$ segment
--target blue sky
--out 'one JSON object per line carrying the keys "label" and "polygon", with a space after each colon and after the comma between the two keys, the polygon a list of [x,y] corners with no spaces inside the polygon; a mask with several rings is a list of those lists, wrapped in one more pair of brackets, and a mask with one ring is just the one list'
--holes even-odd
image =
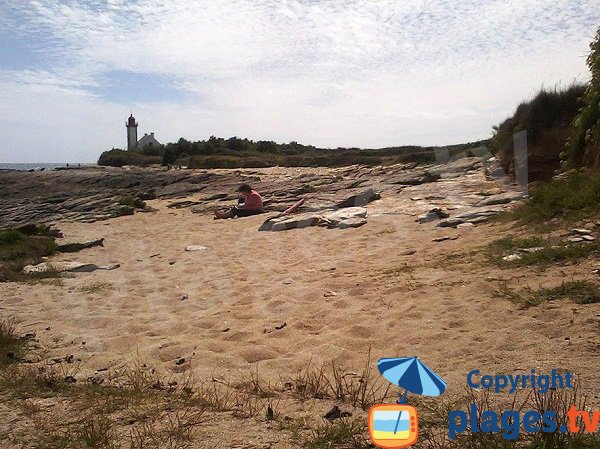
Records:
{"label": "blue sky", "polygon": [[555,87],[590,78],[584,61],[600,20],[597,0],[408,0],[402,1],[380,0],[204,0],[98,0],[92,1],[0,0],[0,162],[94,162],[102,150],[126,145],[124,123],[131,110],[139,122],[139,134],[154,132],[160,142],[176,141],[180,136],[196,140],[213,135],[300,142],[334,148],[340,146],[380,147],[407,144],[439,145],[489,138],[492,126],[507,117],[522,100],[531,96],[542,86]]}

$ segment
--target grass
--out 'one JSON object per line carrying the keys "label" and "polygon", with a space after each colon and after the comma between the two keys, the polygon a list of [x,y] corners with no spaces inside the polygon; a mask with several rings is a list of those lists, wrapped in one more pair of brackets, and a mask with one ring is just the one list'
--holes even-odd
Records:
{"label": "grass", "polygon": [[113,290],[114,288],[113,284],[109,282],[95,282],[79,287],[79,291],[83,293],[92,294],[99,293],[105,291]]}
{"label": "grass", "polygon": [[506,298],[515,303],[527,307],[539,305],[549,301],[562,300],[566,299],[578,304],[590,304],[600,302],[600,286],[596,283],[585,280],[574,280],[563,282],[557,287],[541,287],[537,290],[527,287],[517,290],[511,289],[504,285],[496,292],[496,296]]}
{"label": "grass", "polygon": [[0,320],[0,369],[9,364],[13,364],[19,361],[26,351],[27,345],[26,340],[20,337],[17,333],[13,322],[6,320]]}
{"label": "grass", "polygon": [[[104,383],[82,378],[75,365],[68,365],[70,372],[59,365],[33,364],[0,365],[0,397],[5,405],[15,409],[17,416],[27,417],[27,423],[17,420],[10,425],[15,429],[2,436],[15,446],[54,449],[81,449],[86,448],[109,449],[125,448],[134,449],[183,449],[208,446],[205,424],[222,422],[225,427],[237,425],[231,420],[250,419],[259,432],[261,422],[272,421],[290,446],[307,449],[365,449],[374,447],[368,439],[365,411],[374,403],[391,402],[391,396],[375,387],[381,377],[372,371],[376,364],[368,357],[363,369],[356,374],[333,363],[314,368],[307,367],[291,380],[281,379],[282,388],[265,381],[256,370],[238,382],[228,382],[214,378],[204,383],[196,383],[191,376],[179,378],[179,382],[159,377],[150,367],[137,362],[118,372],[111,372]],[[448,410],[462,409],[472,401],[481,409],[499,410],[514,409],[556,410],[563,417],[571,404],[584,411],[588,405],[576,390],[551,390],[546,393],[530,392],[510,396],[508,403],[496,402],[497,395],[469,390],[460,397],[424,398],[409,395],[409,401],[419,409],[420,437],[415,448],[440,449],[543,449],[600,449],[598,434],[522,434],[518,442],[503,441],[498,434],[463,433],[454,441],[449,441],[447,435]],[[323,399],[354,406],[352,417],[342,418],[329,422],[311,414],[322,407],[302,405],[305,400],[319,401]],[[0,335],[11,344],[22,344],[13,325],[0,326]],[[284,401],[303,417],[281,416],[279,401]],[[272,412],[265,414],[267,406]]]}
{"label": "grass", "polygon": [[45,256],[52,254],[56,249],[54,238],[45,236],[30,236],[16,230],[9,229],[0,231],[0,261],[7,262],[19,262],[23,263],[27,261],[36,261]]}
{"label": "grass", "polygon": [[[587,243],[561,244],[556,240],[537,236],[533,237],[519,238],[510,235],[496,240],[490,243],[484,250],[487,261],[501,267],[506,267],[537,266],[541,268],[545,268],[553,264],[559,263],[572,262],[586,258],[592,255],[600,253],[600,243],[595,241]],[[517,254],[521,257],[517,259],[508,261],[502,259],[510,254]],[[528,252],[519,250],[536,248],[535,251]]]}
{"label": "grass", "polygon": [[378,373],[373,371],[373,362],[369,351],[362,371],[355,372],[335,362],[318,367],[314,367],[308,364],[297,372],[294,378],[289,381],[281,380],[285,390],[290,392],[297,398],[303,401],[310,399],[335,399],[366,411],[374,404],[382,403],[387,399],[393,397],[389,383],[381,378]]}
{"label": "grass", "polygon": [[510,213],[509,217],[517,220],[522,223],[542,223],[555,219],[570,222],[598,217],[599,213],[598,204],[600,204],[600,171],[589,172],[575,171],[558,179],[553,179],[532,189],[528,200]]}
{"label": "grass", "polygon": [[[23,280],[25,278],[21,273],[23,267],[29,264],[36,264],[42,261],[42,258],[53,254],[57,249],[57,245],[54,240],[55,236],[49,228],[42,226],[35,226],[31,225],[20,229],[8,229],[0,230],[0,282],[7,281]],[[55,276],[55,273],[46,273],[44,277],[50,277]]]}
{"label": "grass", "polygon": [[366,420],[347,418],[342,418],[331,423],[323,424],[312,430],[310,435],[304,442],[302,447],[306,449],[328,449],[332,448],[355,449],[363,449],[375,447],[368,441]]}

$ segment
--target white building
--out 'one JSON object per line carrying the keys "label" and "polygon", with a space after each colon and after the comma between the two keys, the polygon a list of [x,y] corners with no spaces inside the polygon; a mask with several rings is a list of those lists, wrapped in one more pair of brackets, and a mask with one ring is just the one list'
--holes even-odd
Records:
{"label": "white building", "polygon": [[157,141],[155,137],[153,132],[149,134],[144,134],[144,135],[137,143],[137,148],[142,149],[148,147],[152,147],[161,146],[161,143]]}

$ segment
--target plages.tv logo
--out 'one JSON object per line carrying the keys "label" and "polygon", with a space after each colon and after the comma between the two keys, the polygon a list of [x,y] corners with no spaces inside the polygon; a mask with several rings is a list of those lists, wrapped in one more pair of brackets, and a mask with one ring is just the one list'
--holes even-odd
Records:
{"label": "plages.tv logo", "polygon": [[408,392],[426,396],[439,396],[446,390],[447,386],[443,379],[439,376],[416,357],[405,357],[403,358],[383,358],[378,361],[378,368],[383,377],[392,383],[404,389],[404,395],[400,394],[397,404],[381,404],[370,407],[368,424],[371,440],[375,446],[388,449],[398,449],[412,446],[418,440],[418,414],[416,408],[405,403]]}

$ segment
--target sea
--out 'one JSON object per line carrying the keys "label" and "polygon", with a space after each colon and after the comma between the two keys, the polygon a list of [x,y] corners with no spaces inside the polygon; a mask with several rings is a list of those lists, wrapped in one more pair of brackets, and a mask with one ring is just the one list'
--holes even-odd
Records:
{"label": "sea", "polygon": [[38,170],[44,169],[45,170],[52,170],[56,168],[68,167],[89,166],[96,165],[94,164],[66,163],[0,163],[0,170],[17,170],[21,171]]}

